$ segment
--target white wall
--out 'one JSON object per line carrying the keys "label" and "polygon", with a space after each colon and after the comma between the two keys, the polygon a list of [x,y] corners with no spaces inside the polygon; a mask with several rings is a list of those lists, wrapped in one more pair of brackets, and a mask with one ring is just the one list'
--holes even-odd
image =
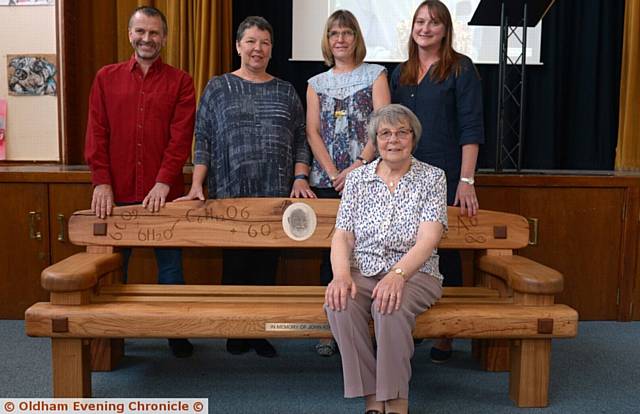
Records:
{"label": "white wall", "polygon": [[8,96],[7,55],[14,54],[56,54],[55,6],[34,6],[4,7],[0,8],[0,97],[7,100],[6,154],[8,160],[59,161],[58,132],[58,119],[57,96]]}

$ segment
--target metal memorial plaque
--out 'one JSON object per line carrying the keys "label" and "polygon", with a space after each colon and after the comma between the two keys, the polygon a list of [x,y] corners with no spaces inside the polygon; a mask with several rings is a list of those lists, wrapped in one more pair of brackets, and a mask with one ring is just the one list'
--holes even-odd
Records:
{"label": "metal memorial plaque", "polygon": [[290,331],[329,331],[330,329],[328,322],[324,324],[312,323],[265,323],[265,331],[277,331],[281,332]]}
{"label": "metal memorial plaque", "polygon": [[317,223],[317,217],[314,210],[308,205],[304,203],[296,202],[287,207],[282,216],[282,224],[285,234],[290,238],[297,241],[302,241],[306,240],[312,236],[316,229]]}

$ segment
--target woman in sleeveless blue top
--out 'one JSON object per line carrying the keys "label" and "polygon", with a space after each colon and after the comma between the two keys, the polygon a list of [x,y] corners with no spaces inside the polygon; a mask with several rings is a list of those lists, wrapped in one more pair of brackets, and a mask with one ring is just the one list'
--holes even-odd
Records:
{"label": "woman in sleeveless blue top", "polygon": [[[363,63],[367,50],[358,22],[351,12],[344,10],[337,10],[327,20],[321,43],[322,53],[329,70],[309,79],[307,93],[307,138],[314,156],[309,179],[312,190],[320,198],[339,198],[343,188],[347,174],[354,169],[371,161],[376,157],[374,147],[367,139],[367,128],[369,117],[373,110],[390,103],[390,96],[385,68],[379,65]],[[332,279],[331,265],[328,250],[323,253],[321,268],[321,283],[326,286]],[[316,347],[317,352],[325,357],[335,353],[336,347],[334,340],[322,340]]]}

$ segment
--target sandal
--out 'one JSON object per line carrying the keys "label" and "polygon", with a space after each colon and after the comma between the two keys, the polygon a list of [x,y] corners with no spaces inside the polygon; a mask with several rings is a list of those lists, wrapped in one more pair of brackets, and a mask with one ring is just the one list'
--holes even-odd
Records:
{"label": "sandal", "polygon": [[322,356],[327,357],[334,355],[337,351],[337,345],[335,341],[336,340],[331,339],[329,342],[321,341],[315,345],[315,349],[318,355]]}

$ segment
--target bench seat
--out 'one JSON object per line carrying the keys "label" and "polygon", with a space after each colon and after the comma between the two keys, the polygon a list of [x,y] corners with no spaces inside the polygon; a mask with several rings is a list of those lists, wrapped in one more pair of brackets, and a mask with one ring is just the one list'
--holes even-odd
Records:
{"label": "bench seat", "polygon": [[[171,302],[151,300],[137,301],[96,302],[89,305],[67,306],[39,303],[31,307],[26,314],[27,335],[66,338],[180,338],[186,337],[219,338],[235,337],[242,338],[280,338],[299,337],[322,338],[331,336],[319,298],[310,301],[280,300],[276,297],[263,297],[253,301],[238,302],[232,298],[220,299],[214,302],[205,302],[187,298]],[[455,338],[563,338],[574,337],[577,333],[577,312],[566,305],[557,304],[550,306],[525,306],[508,303],[445,303],[438,303],[417,318],[414,338],[429,338],[445,336]],[[539,320],[553,321],[551,333],[540,333]],[[69,327],[66,331],[56,332],[52,330],[53,321],[61,321]],[[268,328],[273,325],[298,325],[291,328]],[[310,324],[307,329],[299,324]]]}
{"label": "bench seat", "polygon": [[[130,337],[150,338],[179,337],[282,337],[330,337],[326,316],[322,308],[325,287],[319,286],[251,286],[127,285],[113,284],[99,289],[99,294],[93,295],[90,304],[77,306],[53,305],[49,303],[37,303],[26,312],[27,335],[36,336],[93,338]],[[511,297],[500,297],[498,290],[482,287],[445,287],[442,299],[429,311],[417,318],[414,338],[424,338],[446,336],[457,338],[506,338],[573,337],[577,334],[577,312],[566,305],[525,306],[514,304]],[[310,324],[317,329],[266,330],[266,323]],[[553,320],[553,331],[547,334],[538,333],[538,322],[541,318]],[[52,332],[52,321],[67,319],[68,332]],[[190,321],[195,317],[199,320],[196,327]]]}

